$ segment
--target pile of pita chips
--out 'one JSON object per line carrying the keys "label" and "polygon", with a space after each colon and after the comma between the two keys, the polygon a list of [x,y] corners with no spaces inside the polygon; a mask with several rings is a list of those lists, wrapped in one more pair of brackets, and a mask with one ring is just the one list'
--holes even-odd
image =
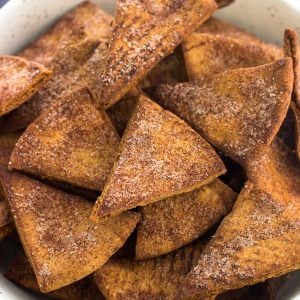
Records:
{"label": "pile of pita chips", "polygon": [[[90,2],[83,2],[57,21],[51,29],[19,53],[21,57],[9,57],[12,61],[25,62],[25,66],[37,65],[44,82],[32,89],[31,78],[23,78],[25,91],[1,119],[0,162],[1,199],[0,204],[0,240],[16,228],[25,252],[20,254],[6,273],[8,278],[22,286],[58,299],[248,299],[269,297],[271,284],[261,282],[300,268],[299,248],[300,168],[296,153],[279,140],[283,136],[292,139],[290,132],[295,131],[299,142],[298,72],[299,56],[295,31],[287,30],[285,34],[284,51],[253,36],[228,23],[209,17],[217,8],[231,4],[231,0],[195,0],[181,1],[119,0],[115,19]],[[4,74],[16,78],[22,74],[12,69]],[[24,133],[10,131],[24,129]],[[10,96],[8,102],[17,99]]]}
{"label": "pile of pita chips", "polygon": [[88,189],[101,191],[111,169],[119,144],[119,137],[109,118],[104,111],[102,111],[96,107],[94,99],[87,89],[82,89],[69,94],[53,105],[28,127],[16,145],[10,159],[9,167],[39,176],[69,183],[73,185]]}
{"label": "pile of pita chips", "polygon": [[285,117],[291,101],[293,78],[292,62],[289,57],[278,61],[260,66],[229,71],[210,77],[209,81],[202,85],[188,83],[178,84],[174,86],[163,85],[157,89],[157,97],[162,105],[184,119],[212,144],[223,152],[242,165],[246,165],[264,153],[273,140]]}
{"label": "pile of pita chips", "polygon": [[31,96],[51,78],[51,72],[47,68],[37,63],[25,60],[19,57],[11,56],[0,56],[0,117],[8,113],[16,108],[23,103],[30,99]]}
{"label": "pile of pita chips", "polygon": [[94,208],[92,218],[96,220],[107,215],[115,215],[123,211],[140,206],[144,206],[174,195],[190,191],[208,183],[225,172],[225,167],[211,146],[199,135],[183,121],[148,98],[143,95],[139,99],[137,106],[131,118],[121,141],[119,153],[105,187]]}

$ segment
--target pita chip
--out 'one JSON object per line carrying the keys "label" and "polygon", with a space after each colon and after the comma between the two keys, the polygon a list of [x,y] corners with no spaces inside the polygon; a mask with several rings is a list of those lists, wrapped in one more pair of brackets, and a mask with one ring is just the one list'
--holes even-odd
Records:
{"label": "pita chip", "polygon": [[194,81],[203,82],[211,76],[230,70],[257,66],[272,62],[277,60],[277,56],[269,49],[258,44],[221,35],[202,33],[193,33],[184,40],[183,45],[183,49],[186,67],[188,75],[190,81]]}
{"label": "pita chip", "polygon": [[102,87],[100,100],[105,109],[108,108],[118,101],[130,90],[137,85],[140,80],[161,60],[168,55],[180,44],[183,39],[191,33],[217,9],[217,5],[214,0],[188,0],[179,2],[174,0],[160,1],[123,0],[117,2],[115,21],[105,66],[100,83]]}
{"label": "pita chip", "polygon": [[69,44],[73,39],[74,32],[78,31],[82,31],[86,38],[102,41],[107,39],[111,32],[110,22],[112,22],[113,18],[105,12],[97,5],[88,1],[84,1],[62,17],[45,33],[35,41],[27,46],[24,50],[19,53],[18,55],[30,60],[33,60],[40,63],[45,64],[51,63],[51,61],[56,55],[56,53],[63,44]]}
{"label": "pita chip", "polygon": [[206,184],[225,172],[225,168],[221,160],[210,145],[199,135],[183,121],[171,113],[165,110],[142,94],[122,138],[118,156],[105,187],[94,208],[92,218],[96,220],[106,215],[114,215],[126,210],[139,206],[144,206],[175,195],[190,191]]}
{"label": "pita chip", "polygon": [[21,135],[21,133],[19,132],[13,132],[1,135],[0,136],[0,166],[7,167],[8,165],[11,154],[17,142]]}
{"label": "pita chip", "polygon": [[88,189],[101,191],[105,183],[113,163],[119,144],[119,137],[109,118],[104,111],[102,111],[96,107],[94,99],[87,89],[81,89],[66,96],[54,104],[47,110],[27,128],[16,145],[10,159],[9,168],[32,174],[54,180],[66,182],[76,186]]}
{"label": "pita chip", "polygon": [[292,62],[289,57],[272,63],[256,67],[233,70],[212,77],[203,86],[189,83],[178,84],[174,86],[164,85],[158,88],[156,94],[159,103],[185,120],[194,128],[208,141],[224,153],[244,166],[258,157],[262,156],[275,137],[285,117],[289,107],[291,98],[293,81]]}
{"label": "pita chip", "polygon": [[2,116],[13,110],[26,101],[43,86],[43,84],[49,80],[51,76],[51,72],[46,68],[38,63],[32,62],[16,56],[0,56],[0,116]]}
{"label": "pita chip", "polygon": [[197,260],[202,252],[204,243],[201,241],[182,248],[176,251],[160,257],[143,261],[137,261],[125,259],[121,260],[110,259],[100,270],[96,271],[94,277],[96,282],[106,299],[168,299],[177,299],[176,295],[184,278],[189,271],[191,267]]}
{"label": "pita chip", "polygon": [[173,251],[192,242],[207,231],[221,220],[231,209],[236,198],[236,194],[226,185],[217,179],[211,183],[201,188],[188,193],[179,195],[145,206],[140,209],[142,220],[138,226],[136,249],[136,259],[146,259],[162,255]]}
{"label": "pita chip", "polygon": [[[48,293],[46,295],[54,299],[69,300],[99,300],[104,299],[100,291],[94,281],[92,276],[88,276],[70,285]],[[26,288],[32,290],[36,292],[41,293],[33,270],[24,252],[20,251],[12,262],[9,266],[5,273],[5,277],[17,284]]]}
{"label": "pita chip", "polygon": [[121,247],[134,229],[139,218],[139,214],[132,212],[126,212],[115,217],[103,219],[97,224],[92,223],[89,218],[93,204],[80,197],[68,194],[25,176],[14,172],[9,172],[4,169],[0,169],[1,181],[4,192],[9,203],[16,226],[25,251],[34,270],[41,291],[46,293],[71,284],[87,276],[97,270]]}
{"label": "pita chip", "polygon": [[223,221],[212,239],[202,253],[198,261],[187,276],[177,297],[188,297],[198,294],[203,297],[220,293],[232,289],[236,289],[287,273],[300,267],[299,253],[300,249],[300,220],[299,213],[300,209],[299,192],[297,201],[283,197],[277,198],[277,195],[273,195],[249,182],[248,182],[240,195],[231,212]]}
{"label": "pita chip", "polygon": [[204,23],[198,28],[196,32],[200,33],[204,33],[220,35],[245,41],[246,42],[259,45],[267,49],[264,49],[269,52],[273,52],[273,55],[276,56],[276,60],[282,59],[283,53],[282,49],[273,44],[266,43],[255,36],[229,23],[225,21],[215,18],[216,17],[211,17]]}

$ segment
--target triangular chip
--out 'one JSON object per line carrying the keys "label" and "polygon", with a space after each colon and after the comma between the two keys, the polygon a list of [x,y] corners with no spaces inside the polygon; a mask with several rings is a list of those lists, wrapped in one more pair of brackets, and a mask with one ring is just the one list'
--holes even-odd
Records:
{"label": "triangular chip", "polygon": [[255,36],[229,23],[225,21],[212,17],[211,17],[196,30],[200,33],[205,33],[221,35],[245,41],[246,42],[257,44],[262,47],[266,47],[268,52],[272,51],[277,58],[276,60],[282,58],[283,54],[282,49],[278,47],[273,44],[266,43]]}
{"label": "triangular chip", "polygon": [[93,190],[102,190],[112,166],[119,144],[119,137],[109,118],[104,111],[99,110],[96,106],[92,96],[87,89],[82,89],[74,92],[65,97],[53,105],[28,127],[18,142],[11,156],[9,167],[46,178],[67,182],[73,185]]}
{"label": "triangular chip", "polygon": [[178,46],[173,53],[166,57],[157,64],[148,74],[142,81],[140,85],[143,89],[146,88],[152,88],[157,86],[161,84],[173,84],[181,82],[185,82],[188,81],[186,72],[184,59],[181,46]]}
{"label": "triangular chip", "polygon": [[9,133],[1,135],[0,136],[0,165],[7,168],[11,154],[14,148],[16,143],[22,134],[19,132],[12,132],[14,133]]}
{"label": "triangular chip", "polygon": [[[55,299],[68,300],[99,300],[104,299],[100,291],[94,281],[92,276],[88,276],[68,286],[59,289],[52,292],[47,293],[47,297],[48,296]],[[41,293],[33,270],[24,252],[20,251],[5,272],[5,277],[17,284],[24,287],[34,291]]]}
{"label": "triangular chip", "polygon": [[239,197],[231,212],[223,221],[212,239],[202,253],[199,260],[194,266],[186,278],[181,290],[177,297],[187,297],[199,294],[204,297],[216,294],[230,289],[234,289],[264,281],[269,278],[281,275],[300,267],[300,237],[299,233],[300,227],[300,204],[299,189],[294,191],[299,193],[297,199],[290,199],[278,198],[248,182]]}
{"label": "triangular chip", "polygon": [[24,248],[35,273],[41,292],[48,292],[70,284],[87,276],[102,266],[124,243],[136,225],[140,215],[133,212],[127,212],[112,218],[103,219],[96,225],[89,220],[93,204],[82,198],[63,192],[20,174],[0,169],[1,182],[12,211],[13,217]]}
{"label": "triangular chip", "polygon": [[142,220],[138,227],[136,250],[136,259],[146,259],[168,253],[186,245],[196,239],[220,221],[230,210],[236,198],[236,194],[227,186],[219,180],[216,180],[211,183],[201,188],[185,194],[175,196],[164,200],[141,208]]}
{"label": "triangular chip", "polygon": [[140,80],[162,59],[173,51],[181,42],[185,37],[191,33],[215,11],[217,6],[214,0],[188,0],[179,2],[175,0],[159,1],[148,0],[144,1],[140,0],[119,0],[117,4],[114,28],[108,51],[105,68],[103,72],[100,84],[102,88],[100,100],[102,105],[106,108],[111,106],[118,101],[130,90],[137,85]]}
{"label": "triangular chip", "polygon": [[278,56],[274,55],[274,52],[267,48],[257,44],[221,35],[193,33],[193,34],[186,38],[183,44],[183,49],[186,67],[188,75],[190,81],[197,81],[202,82],[211,76],[230,70],[242,68],[252,67],[272,62],[277,60]]}
{"label": "triangular chip", "polygon": [[153,259],[143,261],[123,260],[119,260],[111,259],[98,271],[94,275],[95,280],[104,296],[108,299],[128,299],[132,300],[137,299],[178,299],[175,297],[183,280],[193,264],[198,260],[203,248],[203,243],[202,241],[189,245],[172,253]]}
{"label": "triangular chip", "polygon": [[95,220],[106,215],[114,215],[126,210],[139,206],[143,206],[177,194],[187,192],[211,182],[215,178],[225,172],[225,168],[221,160],[209,144],[183,121],[168,111],[164,110],[158,105],[145,96],[142,95],[126,129],[125,133],[122,138],[118,157],[109,178],[101,195],[98,199],[93,211],[93,219]]}
{"label": "triangular chip", "polygon": [[55,56],[62,44],[69,44],[73,37],[74,31],[78,30],[82,30],[88,39],[89,38],[99,40],[106,40],[109,35],[110,35],[111,31],[110,23],[112,22],[113,18],[105,12],[97,5],[88,1],[84,1],[62,17],[45,33],[35,41],[28,46],[21,52],[18,55],[30,60],[34,60],[43,64],[48,64]]}
{"label": "triangular chip", "polygon": [[290,58],[286,58],[273,63],[251,68],[239,69],[213,76],[203,85],[196,85],[188,83],[178,84],[174,86],[162,85],[157,91],[157,97],[162,105],[184,119],[204,137],[209,142],[236,161],[244,165],[263,154],[274,138],[280,127],[287,113],[291,98],[293,81],[292,62]]}
{"label": "triangular chip", "polygon": [[0,56],[0,117],[16,108],[29,99],[36,92],[42,87],[45,82],[49,80],[51,76],[51,72],[43,66],[37,63],[29,61],[19,57],[13,56]]}

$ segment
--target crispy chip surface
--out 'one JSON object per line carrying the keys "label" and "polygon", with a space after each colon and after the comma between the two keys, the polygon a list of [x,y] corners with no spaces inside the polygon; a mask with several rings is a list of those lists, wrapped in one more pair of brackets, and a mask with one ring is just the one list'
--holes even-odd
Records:
{"label": "crispy chip surface", "polygon": [[188,193],[179,195],[145,206],[140,209],[142,216],[142,220],[138,226],[136,249],[136,259],[146,259],[162,255],[175,250],[193,241],[203,234],[214,225],[218,223],[230,210],[236,198],[236,194],[226,185],[217,179],[211,183],[201,188]]}
{"label": "crispy chip surface", "polygon": [[162,105],[185,120],[213,145],[241,164],[246,165],[257,157],[262,156],[276,135],[286,115],[291,99],[293,81],[292,62],[290,58],[286,58],[273,63],[251,68],[239,69],[213,76],[203,86],[189,83],[178,84],[174,86],[164,85],[158,88],[156,97]]}
{"label": "crispy chip surface", "polygon": [[203,82],[211,76],[230,70],[242,68],[253,67],[272,62],[277,60],[278,56],[270,49],[259,44],[233,38],[223,35],[219,35],[203,33],[193,33],[184,40],[183,45],[183,49],[186,67],[188,75],[190,81],[196,81]]}
{"label": "crispy chip surface", "polygon": [[[92,276],[88,276],[68,286],[59,289],[52,292],[47,293],[51,298],[65,300],[97,300],[104,299],[92,278]],[[5,277],[17,284],[24,287],[36,292],[40,292],[40,290],[33,270],[24,252],[20,251],[12,262],[9,266],[5,273]]]}
{"label": "crispy chip surface", "polygon": [[95,280],[104,296],[109,299],[176,299],[176,295],[183,280],[193,264],[198,260],[203,248],[203,242],[198,242],[182,248],[172,253],[153,259],[143,261],[123,260],[119,260],[111,259],[99,270],[94,275]]}
{"label": "crispy chip surface", "polygon": [[126,129],[125,133],[122,138],[118,157],[109,178],[101,195],[98,199],[93,211],[93,220],[106,215],[113,215],[138,206],[143,206],[177,194],[187,192],[206,184],[225,172],[225,168],[221,160],[209,144],[183,121],[171,113],[165,110],[145,96],[142,95]]}
{"label": "crispy chip surface", "polygon": [[296,201],[292,199],[278,198],[248,182],[235,204],[231,213],[223,221],[212,239],[201,255],[199,260],[187,276],[181,290],[180,297],[186,297],[199,294],[203,296],[216,294],[227,290],[234,289],[260,282],[272,277],[279,276],[300,267],[299,253],[300,249],[300,207],[299,194]]}
{"label": "crispy chip surface", "polygon": [[168,1],[148,0],[144,1],[138,0],[126,0],[117,2],[115,21],[105,66],[102,76],[101,85],[102,87],[100,100],[102,105],[106,108],[111,106],[118,101],[130,90],[137,85],[140,80],[162,59],[173,51],[184,38],[194,30],[212,14],[218,5],[212,0],[190,0],[182,1],[166,0]]}
{"label": "crispy chip surface", "polygon": [[102,190],[112,166],[119,144],[119,137],[109,118],[104,111],[97,108],[93,98],[87,89],[81,89],[66,96],[53,105],[28,127],[18,142],[13,152],[10,160],[9,167],[25,172],[55,180],[67,182],[80,187],[95,190]]}
{"label": "crispy chip surface", "polygon": [[29,99],[36,92],[42,87],[44,83],[50,79],[51,73],[48,69],[38,63],[32,62],[16,56],[0,56],[0,117],[16,108]]}
{"label": "crispy chip surface", "polygon": [[124,243],[133,230],[139,218],[138,213],[127,212],[112,218],[107,218],[95,225],[89,219],[93,205],[85,199],[63,192],[20,174],[2,169],[0,171],[2,185],[11,208],[13,217],[23,245],[30,262],[34,270],[41,292],[48,292],[73,283],[87,276],[102,266]]}

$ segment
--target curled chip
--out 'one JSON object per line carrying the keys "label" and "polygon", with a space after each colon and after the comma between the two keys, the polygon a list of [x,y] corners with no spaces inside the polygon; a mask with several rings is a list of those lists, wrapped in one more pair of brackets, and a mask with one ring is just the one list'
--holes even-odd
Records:
{"label": "curled chip", "polygon": [[29,45],[21,52],[18,55],[27,59],[36,61],[43,64],[48,64],[56,55],[56,53],[63,44],[70,44],[73,39],[74,32],[79,31],[83,31],[83,33],[87,38],[99,40],[106,40],[110,34],[111,30],[110,24],[114,18],[99,8],[100,7],[93,3],[88,1],[84,1],[60,19],[51,27],[49,31],[45,33],[35,41]]}
{"label": "curled chip", "polygon": [[195,240],[220,221],[230,210],[236,198],[236,194],[226,185],[217,179],[211,183],[201,188],[188,193],[179,195],[145,206],[140,209],[142,220],[138,226],[136,249],[136,259],[147,259],[165,254],[175,250]]}
{"label": "curled chip", "polygon": [[204,297],[217,294],[231,289],[235,289],[245,286],[264,281],[269,278],[279,276],[300,267],[299,253],[300,249],[300,237],[299,233],[300,227],[300,201],[299,192],[297,199],[287,199],[283,196],[279,198],[267,192],[248,182],[240,195],[231,212],[223,221],[212,239],[203,251],[198,261],[187,276],[177,297],[187,297],[199,294]]}
{"label": "curled chip", "polygon": [[259,44],[233,38],[222,35],[218,35],[202,33],[193,33],[184,40],[183,45],[183,49],[186,67],[188,75],[190,81],[196,81],[203,82],[211,76],[230,70],[257,66],[275,61],[278,57],[272,50]]}
{"label": "curled chip", "polygon": [[0,169],[1,183],[7,199],[10,205],[16,226],[22,243],[37,278],[40,290],[44,292],[49,292],[71,284],[87,276],[102,266],[124,243],[133,230],[139,218],[139,214],[132,212],[126,212],[115,217],[103,219],[96,225],[89,220],[93,204],[82,198],[66,193],[14,172],[9,172],[4,169]]}
{"label": "curled chip", "polygon": [[233,159],[245,166],[250,162],[263,155],[278,131],[287,113],[291,99],[293,81],[292,62],[289,57],[276,62],[256,67],[233,70],[211,77],[203,86],[189,83],[178,84],[174,86],[164,85],[158,88],[156,93],[159,103],[185,120],[203,136],[209,142]]}
{"label": "curled chip", "polygon": [[118,156],[111,173],[102,193],[94,207],[92,218],[96,220],[106,215],[114,215],[126,210],[139,206],[144,206],[171,196],[191,191],[208,183],[225,172],[225,168],[221,160],[209,144],[183,121],[168,111],[163,109],[148,98],[142,95],[132,116],[122,138]]}
{"label": "curled chip", "polygon": [[202,251],[204,243],[200,241],[194,244],[191,244],[172,253],[153,259],[143,261],[121,260],[110,259],[99,271],[95,272],[94,278],[104,296],[108,299],[126,299],[130,300],[139,299],[177,299],[176,295],[181,285],[183,280],[193,264],[197,261]]}
{"label": "curled chip", "polygon": [[102,87],[100,100],[102,105],[106,108],[111,106],[118,101],[130,90],[137,85],[140,80],[161,60],[172,52],[181,42],[185,37],[191,33],[217,9],[217,5],[214,0],[188,0],[179,2],[174,0],[161,1],[155,0],[148,0],[144,1],[140,0],[127,0],[123,1],[117,1],[117,5],[113,31],[108,50],[108,55],[100,84]]}
{"label": "curled chip", "polygon": [[[59,289],[52,292],[47,293],[47,297],[48,296],[55,299],[68,300],[99,300],[104,299],[94,281],[92,276],[88,276],[68,286]],[[33,270],[24,252],[20,251],[12,262],[9,266],[5,273],[5,277],[17,284],[24,287],[37,292],[40,292],[40,290]]]}
{"label": "curled chip", "polygon": [[19,57],[13,56],[0,56],[0,116],[2,116],[13,110],[25,102],[30,99],[30,97],[42,87],[45,82],[49,80],[51,76],[51,72],[43,66],[37,63],[29,61]]}
{"label": "curled chip", "polygon": [[119,137],[109,118],[104,111],[97,108],[94,99],[87,89],[81,89],[70,94],[61,99],[53,105],[29,126],[19,140],[12,154],[8,168],[18,169],[24,172],[55,180],[69,183],[73,185],[93,190],[97,190],[101,191],[105,183],[113,163],[119,144]]}

